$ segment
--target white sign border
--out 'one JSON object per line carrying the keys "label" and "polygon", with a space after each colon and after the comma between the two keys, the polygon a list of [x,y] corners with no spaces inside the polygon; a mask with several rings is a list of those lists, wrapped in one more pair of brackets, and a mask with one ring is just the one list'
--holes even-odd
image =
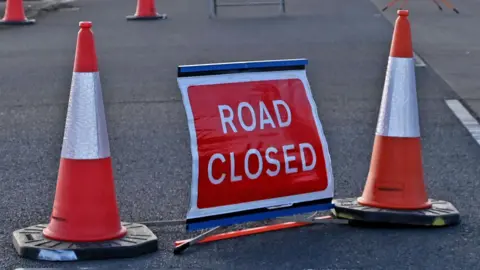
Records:
{"label": "white sign border", "polygon": [[[305,70],[288,70],[286,71],[258,72],[250,72],[230,74],[184,77],[177,78],[178,85],[182,94],[183,103],[186,111],[191,142],[192,162],[192,176],[190,202],[190,208],[187,214],[187,219],[190,219],[218,215],[247,210],[266,208],[272,208],[279,206],[324,199],[329,198],[333,198],[334,192],[334,179],[333,175],[330,155],[328,145],[318,113],[317,107],[312,94]],[[322,191],[296,195],[230,205],[224,206],[201,209],[197,208],[198,188],[199,162],[197,139],[193,114],[188,95],[188,88],[193,85],[210,85],[228,83],[276,80],[282,79],[300,79],[303,83],[312,111],[322,145],[325,159],[328,180],[328,184],[326,189]]]}

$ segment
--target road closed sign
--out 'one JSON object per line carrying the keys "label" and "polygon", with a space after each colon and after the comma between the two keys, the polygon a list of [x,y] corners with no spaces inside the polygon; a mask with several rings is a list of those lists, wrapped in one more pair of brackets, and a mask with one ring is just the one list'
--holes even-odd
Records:
{"label": "road closed sign", "polygon": [[190,206],[187,215],[187,231],[227,225],[329,209],[333,207],[331,203],[334,183],[328,146],[311,92],[306,73],[307,60],[303,59],[179,66],[178,71],[178,81],[186,111],[191,141],[192,161],[192,174]]}

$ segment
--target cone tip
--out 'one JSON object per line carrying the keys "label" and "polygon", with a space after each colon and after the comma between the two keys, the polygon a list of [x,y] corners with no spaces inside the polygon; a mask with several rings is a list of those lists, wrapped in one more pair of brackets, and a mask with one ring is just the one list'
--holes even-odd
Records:
{"label": "cone tip", "polygon": [[400,17],[408,17],[409,15],[409,11],[407,10],[398,10],[397,13]]}
{"label": "cone tip", "polygon": [[80,28],[84,29],[88,29],[92,27],[92,22],[88,21],[81,21],[79,24]]}

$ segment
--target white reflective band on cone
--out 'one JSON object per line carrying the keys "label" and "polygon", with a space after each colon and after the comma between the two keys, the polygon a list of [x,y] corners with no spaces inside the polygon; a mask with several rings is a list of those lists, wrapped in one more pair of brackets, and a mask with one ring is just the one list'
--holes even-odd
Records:
{"label": "white reflective band on cone", "polygon": [[418,110],[415,73],[414,58],[405,58],[389,57],[389,59],[381,104],[376,131],[376,135],[395,137],[420,137],[419,117]]}
{"label": "white reflective band on cone", "polygon": [[78,73],[74,72],[73,75],[67,114],[61,156],[62,158],[75,159],[98,159],[110,157],[110,151],[107,130],[101,86],[98,72],[92,73]]}

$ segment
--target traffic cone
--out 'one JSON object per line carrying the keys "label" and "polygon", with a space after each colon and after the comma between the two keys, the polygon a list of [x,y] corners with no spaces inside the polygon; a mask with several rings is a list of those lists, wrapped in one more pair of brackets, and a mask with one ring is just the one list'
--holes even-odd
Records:
{"label": "traffic cone", "polygon": [[168,15],[164,14],[161,14],[157,13],[157,10],[155,6],[155,0],[137,0],[137,5],[135,14],[127,16],[127,20],[151,20],[166,19]]}
{"label": "traffic cone", "polygon": [[5,9],[5,13],[3,19],[0,20],[0,25],[27,25],[34,24],[36,20],[32,19],[28,19],[25,14],[24,9],[23,0],[7,0],[6,3]]}
{"label": "traffic cone", "polygon": [[90,22],[81,22],[78,37],[71,91],[65,127],[64,139],[62,148],[56,194],[50,223],[44,231],[44,235],[48,238],[63,241],[86,242],[108,240],[123,237],[126,233],[126,229],[121,226],[116,199],[106,122],[103,103],[93,35]]}
{"label": "traffic cone", "polygon": [[102,93],[98,69],[96,52],[91,22],[80,22],[75,58],[74,68],[67,113],[55,198],[50,222],[48,226],[36,225],[36,237],[53,244],[47,244],[51,249],[73,252],[69,255],[58,256],[59,253],[46,253],[34,248],[23,234],[31,233],[32,227],[14,232],[14,243],[19,253],[26,257],[32,257],[31,249],[39,251],[32,256],[36,259],[55,260],[72,260],[132,257],[157,250],[157,237],[143,225],[128,223],[121,224],[116,198],[112,165]]}
{"label": "traffic cone", "polygon": [[415,68],[410,25],[408,18],[409,11],[399,9],[393,35],[379,115],[377,125],[370,168],[363,193],[360,198],[335,200],[334,212],[337,216],[362,221],[399,223],[415,225],[443,225],[459,223],[459,213],[450,202],[429,199],[425,188],[422,158],[422,150],[417,99]]}
{"label": "traffic cone", "polygon": [[430,208],[431,204],[425,191],[424,176],[422,161],[421,144],[414,62],[410,26],[407,17],[409,11],[401,10],[395,26],[383,94],[374,143],[371,164],[365,188],[362,197],[358,199],[360,204],[374,207],[396,209],[414,210]]}

